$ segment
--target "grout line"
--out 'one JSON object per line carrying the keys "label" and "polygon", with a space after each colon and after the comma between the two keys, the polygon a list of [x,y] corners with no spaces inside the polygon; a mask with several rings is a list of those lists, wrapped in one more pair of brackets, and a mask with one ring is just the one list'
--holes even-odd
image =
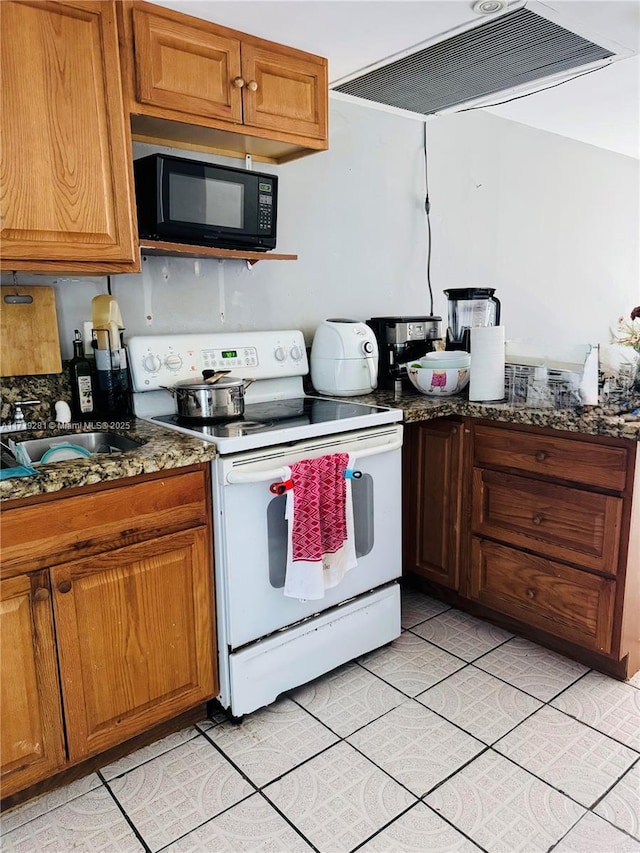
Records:
{"label": "grout line", "polygon": [[[91,788],[76,795],[41,812],[33,817],[26,820],[9,830],[2,829],[2,822],[11,814],[36,803],[41,798],[45,798],[52,794],[57,790],[64,790],[74,784],[73,782],[59,789],[54,789],[17,805],[6,811],[0,814],[0,841],[9,834],[55,811],[63,806],[65,806],[90,793],[99,789],[102,785],[102,780],[99,772],[94,771],[86,776],[75,781],[81,781],[81,779],[96,774],[100,780],[100,784],[96,785]],[[0,850],[3,848],[0,842]]]}
{"label": "grout line", "polygon": [[[640,755],[629,768],[622,773],[610,786],[592,805],[589,809],[594,810],[621,780],[636,767],[640,767]],[[640,803],[640,796],[639,798],[639,805]]]}
{"label": "grout line", "polygon": [[[108,764],[96,771],[100,777],[106,783],[112,782],[125,776],[132,771],[144,766],[157,759],[168,754],[203,735],[204,734],[193,725],[194,733],[189,737],[174,746],[168,747],[157,754],[140,762],[116,775],[106,779],[103,772],[110,766],[128,757],[135,755],[138,750],[130,753],[115,761]],[[160,742],[156,741],[148,745],[150,747]],[[149,747],[141,747],[144,749]]]}
{"label": "grout line", "polygon": [[102,776],[101,772],[98,770],[98,774],[103,781],[103,785],[119,810],[127,823],[138,840],[142,845],[145,853],[152,853],[150,846],[145,841],[143,837],[115,795],[110,786]]}
{"label": "grout line", "polygon": [[[595,809],[622,779],[640,764],[640,750],[550,704],[583,680],[592,670],[587,670],[547,700],[543,700],[505,679],[478,666],[478,662],[514,639],[514,635],[470,661],[423,637],[412,630],[456,608],[449,607],[402,631],[412,635],[461,662],[463,666],[430,685],[415,696],[408,694],[357,660],[351,661],[404,698],[397,704],[357,728],[345,736],[340,735],[314,713],[293,697],[295,690],[287,691],[285,696],[333,735],[337,740],[260,786],[253,782],[226,752],[210,737],[221,724],[211,720],[212,727],[202,731],[197,724],[192,725],[193,734],[182,742],[161,752],[108,780],[104,779],[103,768],[95,772],[100,784],[24,822],[3,835],[7,835],[104,786],[147,853],[151,851],[111,789],[111,784],[154,760],[163,758],[176,749],[200,737],[205,738],[251,787],[252,791],[241,799],[191,829],[179,838],[184,838],[258,793],[300,837],[317,853],[318,849],[266,794],[265,789],[279,780],[342,743],[346,744],[382,773],[409,793],[416,800],[352,849],[352,853],[359,849],[421,803],[433,813],[481,850],[485,848],[425,802],[425,798],[462,772],[482,755],[490,752],[508,761],[522,771],[579,806],[583,812],[561,838],[549,847],[547,853],[551,853],[583,819],[590,812],[637,843],[638,838],[602,815],[596,814]],[[585,806],[573,797],[495,748],[499,742],[546,706],[583,725],[588,729],[636,753],[637,757],[590,806]],[[485,747],[423,794],[417,795],[347,739],[380,720],[408,701],[413,701]],[[466,667],[471,667],[542,704],[489,744],[485,742],[442,714],[426,706],[419,698],[457,674],[463,673]],[[160,849],[164,850],[180,839],[175,839]]]}
{"label": "grout line", "polygon": [[271,808],[275,810],[298,835],[309,845],[311,849],[317,853],[319,853],[318,849],[304,833],[292,821],[267,795],[262,789],[258,793],[268,804]]}

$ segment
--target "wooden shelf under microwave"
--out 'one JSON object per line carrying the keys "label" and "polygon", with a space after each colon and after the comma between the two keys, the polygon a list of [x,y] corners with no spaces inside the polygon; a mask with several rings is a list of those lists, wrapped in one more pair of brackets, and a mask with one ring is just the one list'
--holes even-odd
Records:
{"label": "wooden shelf under microwave", "polygon": [[280,253],[225,249],[187,244],[147,240],[142,240],[140,246],[142,255],[161,256],[177,256],[197,258],[211,258],[245,260],[251,265],[263,260],[298,260],[298,254],[284,254]]}

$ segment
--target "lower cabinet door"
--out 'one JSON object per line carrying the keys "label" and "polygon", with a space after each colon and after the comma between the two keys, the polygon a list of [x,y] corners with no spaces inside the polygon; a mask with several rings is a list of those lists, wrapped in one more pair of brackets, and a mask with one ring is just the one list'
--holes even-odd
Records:
{"label": "lower cabinet door", "polygon": [[132,545],[51,569],[52,583],[69,754],[72,761],[103,750],[208,699],[217,694],[216,659],[214,652],[213,579],[211,542],[206,527],[202,527]]}
{"label": "lower cabinet door", "polygon": [[0,583],[1,605],[0,613],[1,719],[0,723],[2,776],[2,796],[6,797],[50,775],[63,766],[65,760],[57,661],[55,650],[51,603],[48,581],[49,574],[45,571],[4,580]]}
{"label": "lower cabinet door", "polygon": [[460,583],[461,510],[463,493],[463,423],[453,419],[438,419],[409,427],[405,432],[405,446],[403,450],[404,502],[404,566],[407,571],[451,589],[458,590]]}
{"label": "lower cabinet door", "polygon": [[581,571],[541,557],[512,549],[496,543],[473,537],[472,544],[469,597],[486,606],[583,647],[608,655],[612,650],[612,636],[616,582],[585,571]]}

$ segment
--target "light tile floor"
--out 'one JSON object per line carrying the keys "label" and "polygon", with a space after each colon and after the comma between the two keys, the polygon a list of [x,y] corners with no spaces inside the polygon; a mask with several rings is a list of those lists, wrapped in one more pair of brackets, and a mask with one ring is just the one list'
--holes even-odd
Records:
{"label": "light tile floor", "polygon": [[418,593],[403,591],[403,634],[397,641],[292,692],[233,726],[222,714],[161,740],[85,778],[6,813],[2,819],[1,849],[6,853],[91,853],[140,851],[249,853],[253,851],[343,853],[358,851],[433,853],[487,851],[499,853],[640,853],[640,676],[622,684]]}

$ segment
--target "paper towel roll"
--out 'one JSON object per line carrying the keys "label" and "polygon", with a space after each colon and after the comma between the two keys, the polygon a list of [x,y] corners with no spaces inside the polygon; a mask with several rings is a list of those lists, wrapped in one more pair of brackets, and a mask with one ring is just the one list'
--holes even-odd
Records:
{"label": "paper towel roll", "polygon": [[494,401],[503,400],[505,395],[505,326],[490,326],[488,327],[475,327],[470,329],[471,373],[469,387],[469,401]]}

